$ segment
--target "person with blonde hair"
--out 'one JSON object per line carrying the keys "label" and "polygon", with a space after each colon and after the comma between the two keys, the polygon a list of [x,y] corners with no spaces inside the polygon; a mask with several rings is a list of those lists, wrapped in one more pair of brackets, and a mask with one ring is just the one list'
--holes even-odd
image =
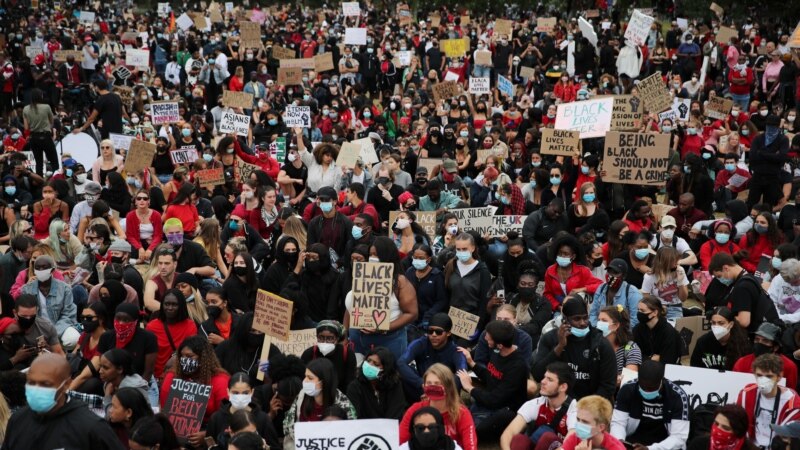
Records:
{"label": "person with blonde hair", "polygon": [[[216,267],[215,267],[221,275],[221,279],[227,278],[228,273],[228,269],[225,264],[222,254],[220,231],[220,226],[219,222],[216,218],[212,217],[201,220],[198,235],[193,241],[202,246]],[[220,279],[220,276],[215,277]]]}
{"label": "person with blonde hair", "polygon": [[400,424],[400,444],[405,443],[410,439],[409,424],[414,413],[421,408],[429,406],[436,408],[443,416],[447,435],[451,438],[464,450],[477,450],[477,435],[472,416],[468,408],[463,404],[457,388],[453,372],[445,364],[437,363],[429,367],[423,376],[423,399],[411,405],[404,414]]}
{"label": "person with blonde hair", "polygon": [[113,142],[109,139],[103,139],[100,144],[101,155],[97,159],[92,166],[92,180],[102,186],[106,185],[106,178],[108,174],[115,171],[121,173],[124,167],[124,160],[123,156],[115,153]]}
{"label": "person with blonde hair", "polygon": [[575,426],[575,431],[566,438],[562,447],[563,450],[590,450],[594,448],[602,448],[606,450],[624,450],[625,448],[621,441],[609,433],[613,409],[610,401],[603,397],[596,395],[591,395],[581,399],[577,405],[577,422]]}
{"label": "person with blonde hair", "polygon": [[41,241],[53,250],[53,256],[56,262],[59,267],[73,267],[75,264],[75,258],[81,251],[83,246],[78,238],[72,233],[68,222],[58,219],[54,219],[49,226],[49,236]]}
{"label": "person with blonde hair", "polygon": [[196,325],[205,322],[209,318],[205,301],[199,288],[200,283],[197,277],[189,273],[180,273],[175,276],[174,286],[185,296],[190,319],[195,321]]}
{"label": "person with blonde hair", "polygon": [[658,297],[666,311],[666,319],[675,319],[683,317],[683,311],[682,302],[688,298],[688,287],[689,283],[684,268],[679,265],[680,255],[674,247],[661,247],[657,252],[652,265],[652,272],[644,275],[641,291],[644,294],[648,294]]}
{"label": "person with blonde hair", "polygon": [[300,217],[296,215],[293,215],[286,219],[282,231],[282,236],[293,237],[297,242],[299,247],[299,251],[305,251],[307,246],[307,230]]}

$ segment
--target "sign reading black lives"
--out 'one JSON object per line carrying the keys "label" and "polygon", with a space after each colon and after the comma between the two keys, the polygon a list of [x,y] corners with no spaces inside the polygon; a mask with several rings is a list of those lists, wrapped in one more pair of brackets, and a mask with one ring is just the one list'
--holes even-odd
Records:
{"label": "sign reading black lives", "polygon": [[643,133],[634,133],[610,131],[606,135],[602,169],[607,172],[604,181],[624,184],[645,185],[661,185],[666,178],[668,170],[669,135],[665,134]]}

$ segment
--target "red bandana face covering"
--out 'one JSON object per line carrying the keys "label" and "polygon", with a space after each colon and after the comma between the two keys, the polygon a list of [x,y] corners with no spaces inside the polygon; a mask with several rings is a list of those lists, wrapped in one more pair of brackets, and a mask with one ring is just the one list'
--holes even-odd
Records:
{"label": "red bandana face covering", "polygon": [[743,438],[738,438],[731,432],[723,430],[714,423],[711,428],[710,439],[710,450],[737,450],[743,445]]}
{"label": "red bandana face covering", "polygon": [[116,348],[124,348],[132,339],[135,333],[137,323],[136,321],[130,322],[121,322],[115,319],[114,323],[114,327],[116,335]]}
{"label": "red bandana face covering", "polygon": [[429,400],[436,401],[445,399],[445,390],[443,386],[439,385],[426,385],[423,389],[425,396],[427,396]]}

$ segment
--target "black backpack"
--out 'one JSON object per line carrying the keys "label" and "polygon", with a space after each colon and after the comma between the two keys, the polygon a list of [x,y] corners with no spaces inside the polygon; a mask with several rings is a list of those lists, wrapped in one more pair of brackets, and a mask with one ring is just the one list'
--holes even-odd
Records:
{"label": "black backpack", "polygon": [[779,317],[775,304],[761,285],[761,283],[757,278],[750,274],[744,274],[740,279],[740,280],[754,283],[760,294],[756,304],[753,306],[753,310],[751,313],[751,321],[762,322],[770,322],[784,329],[785,325]]}
{"label": "black backpack", "polygon": [[716,409],[721,405],[717,403],[711,402],[702,404],[690,410],[689,418],[690,424],[689,441],[700,436],[709,435],[711,427],[714,422],[715,414]]}

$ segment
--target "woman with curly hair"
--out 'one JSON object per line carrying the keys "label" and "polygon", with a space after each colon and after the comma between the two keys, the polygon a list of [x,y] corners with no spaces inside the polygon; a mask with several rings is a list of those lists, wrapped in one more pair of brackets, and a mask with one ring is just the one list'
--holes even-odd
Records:
{"label": "woman with curly hair", "polygon": [[[208,423],[209,418],[219,409],[222,401],[228,397],[228,386],[230,375],[221,366],[211,346],[203,336],[192,336],[182,341],[177,350],[177,360],[172,368],[165,374],[163,383],[160,390],[160,403],[163,410],[166,406],[166,402],[170,392],[173,387],[173,383],[190,382],[211,386],[210,395],[203,420],[204,425]],[[201,446],[205,436],[205,431],[200,431],[189,436],[189,443],[195,446]]]}
{"label": "woman with curly hair", "polygon": [[375,347],[368,352],[355,380],[351,381],[347,389],[347,395],[356,410],[359,419],[376,419],[380,418],[401,420],[406,407],[403,389],[401,384],[394,354],[384,347]]}
{"label": "woman with curly hair", "polygon": [[184,340],[197,334],[197,328],[195,322],[190,318],[186,299],[181,290],[174,288],[167,291],[164,295],[157,319],[150,321],[145,328],[157,336],[158,348],[158,354],[156,360],[154,375],[160,380],[169,369],[166,365],[174,353],[178,351]]}
{"label": "woman with curly hair", "polygon": [[729,308],[723,306],[712,309],[710,316],[711,330],[699,337],[691,357],[690,366],[720,370],[731,370],[738,359],[743,356],[751,353],[751,347],[747,332],[735,319],[734,315]]}
{"label": "woman with curly hair", "polygon": [[755,273],[762,255],[773,255],[776,248],[783,243],[783,237],[781,232],[773,215],[770,212],[764,211],[758,214],[754,221],[753,228],[746,233],[740,240],[739,245],[740,249],[747,249],[747,253],[746,257],[740,260],[740,265],[750,273]]}
{"label": "woman with curly hair", "polygon": [[415,243],[422,242],[430,246],[430,241],[424,229],[417,223],[415,214],[410,211],[401,211],[397,216],[396,220],[391,226],[393,233],[393,240],[399,253],[401,259],[403,259],[412,252]]}

